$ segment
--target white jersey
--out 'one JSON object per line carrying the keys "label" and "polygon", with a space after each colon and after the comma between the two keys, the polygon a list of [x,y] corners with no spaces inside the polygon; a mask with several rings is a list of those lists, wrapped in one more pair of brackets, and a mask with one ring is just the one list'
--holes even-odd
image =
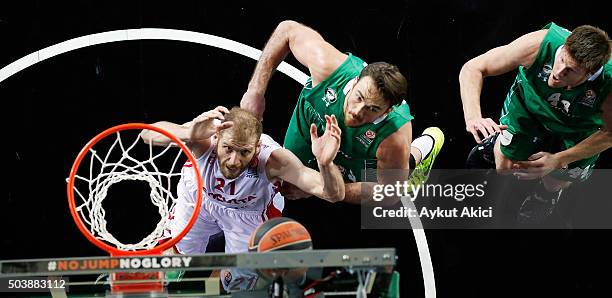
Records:
{"label": "white jersey", "polygon": [[[259,154],[243,172],[235,179],[226,179],[221,172],[214,145],[210,148],[196,160],[200,171],[203,184],[203,200],[198,218],[187,234],[176,244],[175,249],[178,253],[185,254],[204,253],[211,236],[223,232],[225,236],[225,253],[242,253],[248,251],[248,239],[253,232],[261,223],[270,218],[280,216],[284,205],[284,198],[279,192],[280,181],[269,181],[266,172],[266,163],[273,151],[282,147],[270,137],[262,133]],[[174,237],[183,230],[194,211],[195,200],[197,192],[197,184],[192,164],[188,161],[183,168],[177,191],[178,195],[178,200],[172,215],[168,232]],[[224,275],[224,287],[228,292],[232,289],[250,288],[256,280],[256,273],[233,270]]]}
{"label": "white jersey", "polygon": [[[202,177],[204,198],[228,208],[239,209],[251,211],[262,211],[266,209],[266,204],[272,200],[274,196],[278,194],[278,189],[280,185],[280,181],[269,181],[266,172],[266,164],[269,157],[273,151],[282,147],[270,137],[262,133],[260,140],[261,140],[260,151],[258,155],[244,171],[237,177],[233,179],[228,179],[222,174],[215,150],[215,146],[212,146],[196,160]],[[185,180],[180,182],[178,187],[185,186],[192,197],[195,197],[197,190],[197,185],[191,163],[187,162],[183,168],[181,180]]]}

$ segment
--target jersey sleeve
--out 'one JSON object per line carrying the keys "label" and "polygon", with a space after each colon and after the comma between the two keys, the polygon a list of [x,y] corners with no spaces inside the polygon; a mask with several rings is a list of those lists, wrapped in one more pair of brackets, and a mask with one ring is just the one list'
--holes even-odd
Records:
{"label": "jersey sleeve", "polygon": [[268,159],[273,152],[282,147],[269,136],[263,133],[260,138],[261,142],[259,155],[258,158],[258,171],[261,173],[265,173],[266,169],[266,164]]}

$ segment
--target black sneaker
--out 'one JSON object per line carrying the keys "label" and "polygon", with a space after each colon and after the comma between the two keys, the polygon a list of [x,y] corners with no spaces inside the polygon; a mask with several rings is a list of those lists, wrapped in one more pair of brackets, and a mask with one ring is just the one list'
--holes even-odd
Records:
{"label": "black sneaker", "polygon": [[499,136],[499,132],[496,132],[483,140],[472,149],[468,155],[466,162],[466,168],[471,169],[488,169],[495,168],[494,146],[497,138]]}

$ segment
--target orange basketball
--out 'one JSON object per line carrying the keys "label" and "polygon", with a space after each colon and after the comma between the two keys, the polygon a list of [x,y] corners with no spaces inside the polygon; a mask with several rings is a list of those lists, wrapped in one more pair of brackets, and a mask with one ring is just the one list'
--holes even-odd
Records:
{"label": "orange basketball", "polygon": [[249,251],[254,252],[265,252],[279,250],[297,250],[312,249],[312,242],[310,234],[305,227],[296,221],[285,217],[277,217],[264,222],[258,226],[252,234],[249,241]]}

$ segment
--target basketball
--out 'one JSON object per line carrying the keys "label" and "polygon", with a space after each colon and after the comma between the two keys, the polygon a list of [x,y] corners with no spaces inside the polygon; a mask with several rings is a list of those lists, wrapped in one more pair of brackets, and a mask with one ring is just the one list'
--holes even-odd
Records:
{"label": "basketball", "polygon": [[254,252],[266,252],[278,250],[301,250],[312,249],[312,242],[310,234],[303,225],[292,219],[284,217],[277,217],[264,222],[257,227],[252,234],[249,240],[249,251]]}

